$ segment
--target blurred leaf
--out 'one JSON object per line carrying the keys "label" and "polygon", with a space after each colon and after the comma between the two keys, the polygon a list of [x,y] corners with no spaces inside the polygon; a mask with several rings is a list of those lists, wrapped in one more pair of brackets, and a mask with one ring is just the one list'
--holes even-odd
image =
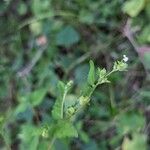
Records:
{"label": "blurred leaf", "polygon": [[21,142],[20,149],[23,150],[27,150],[25,149],[32,150],[37,150],[37,148],[39,140],[40,130],[36,127],[32,125],[26,124],[25,126],[24,124],[21,128],[21,131],[19,135],[20,140],[21,138]]}
{"label": "blurred leaf", "polygon": [[85,23],[90,25],[91,24],[94,22],[94,17],[93,13],[91,13],[85,10],[81,10],[79,15],[79,19],[81,23]]}
{"label": "blurred leaf", "polygon": [[[44,142],[42,139],[38,145],[38,149],[36,150],[46,150],[49,144],[49,142],[45,140]],[[53,150],[53,149],[52,148],[52,150]]]}
{"label": "blurred leaf", "polygon": [[75,70],[74,77],[75,75],[75,83],[80,87],[81,87],[86,83],[87,79],[87,75],[89,71],[89,66],[86,64],[82,65],[79,65]]}
{"label": "blurred leaf", "polygon": [[130,140],[129,138],[125,137],[122,145],[122,150],[147,150],[146,140],[146,136],[142,134],[140,134],[134,133],[133,138]]}
{"label": "blurred leaf", "polygon": [[47,13],[51,11],[50,6],[50,2],[52,1],[48,0],[32,0],[32,4],[31,7],[32,5],[32,10],[35,15],[40,15],[44,13]]}
{"label": "blurred leaf", "polygon": [[123,9],[123,11],[132,17],[136,17],[141,11],[144,7],[145,5],[145,0],[127,0],[129,1],[125,2]]}
{"label": "blurred leaf", "polygon": [[18,120],[19,121],[20,120],[21,121],[32,122],[34,114],[33,110],[30,106],[28,107],[27,107],[25,111],[21,112],[18,113],[18,115],[17,113],[15,117],[17,121]]}
{"label": "blurred leaf", "polygon": [[20,113],[24,112],[27,108],[29,106],[28,103],[22,102],[24,103],[21,103],[16,107],[15,112],[15,116],[19,114]]}
{"label": "blurred leaf", "polygon": [[140,94],[143,98],[145,97],[150,98],[150,92],[145,89],[141,91]]}
{"label": "blurred leaf", "polygon": [[16,107],[15,111],[14,112],[15,117],[16,116],[20,113],[23,113],[25,110],[26,112],[26,110],[29,106],[28,97],[29,99],[29,94],[24,95],[26,96],[18,96],[18,99],[19,103]]}
{"label": "blurred leaf", "polygon": [[79,136],[83,142],[88,143],[90,140],[88,134],[82,130],[83,126],[83,123],[81,121],[77,123],[76,126],[76,127],[78,131]]}
{"label": "blurred leaf", "polygon": [[64,46],[68,47],[76,43],[80,40],[80,36],[76,30],[71,26],[67,26],[65,27],[58,33],[56,37],[56,41],[57,45]]}
{"label": "blurred leaf", "polygon": [[20,15],[23,15],[27,13],[27,5],[22,1],[21,1],[18,8],[18,11]]}
{"label": "blurred leaf", "polygon": [[148,26],[144,26],[144,27],[141,31],[140,35],[138,37],[138,41],[141,43],[150,43],[150,25],[146,25]]}
{"label": "blurred leaf", "polygon": [[31,93],[29,97],[30,101],[30,103],[33,105],[31,106],[36,106],[40,104],[43,100],[46,94],[47,90],[47,88],[43,88],[41,89],[35,90],[35,91]]}
{"label": "blurred leaf", "polygon": [[145,10],[148,18],[150,19],[150,1],[148,0],[146,1],[146,5],[145,8],[146,6]]}
{"label": "blurred leaf", "polygon": [[89,144],[88,142],[85,146],[84,144],[83,150],[98,150],[99,149],[97,143],[95,141],[91,140],[90,139]]}
{"label": "blurred leaf", "polygon": [[57,139],[54,144],[54,150],[70,150],[71,149],[69,144],[67,143],[68,142],[60,139]]}
{"label": "blurred leaf", "polygon": [[144,54],[144,58],[143,61],[144,59],[144,64],[147,69],[150,69],[150,64],[149,66],[150,62],[150,52],[145,52]]}
{"label": "blurred leaf", "polygon": [[145,123],[145,119],[141,114],[135,113],[126,113],[124,114],[123,114],[119,116],[117,125],[118,129],[117,129],[120,134],[126,134],[131,132],[135,132],[139,131],[143,128],[144,128]]}
{"label": "blurred leaf", "polygon": [[78,135],[77,131],[73,125],[72,123],[67,120],[59,120],[58,124],[56,126],[55,136],[58,138],[74,137],[78,137]]}
{"label": "blurred leaf", "polygon": [[8,1],[4,0],[0,2],[0,13],[4,12],[8,7],[10,2],[10,0],[6,0]]}

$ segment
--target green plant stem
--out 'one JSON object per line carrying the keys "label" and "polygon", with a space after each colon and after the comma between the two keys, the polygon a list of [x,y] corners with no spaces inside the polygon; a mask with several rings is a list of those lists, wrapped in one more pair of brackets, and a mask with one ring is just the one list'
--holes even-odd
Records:
{"label": "green plant stem", "polygon": [[56,137],[54,135],[49,145],[48,146],[48,150],[52,150],[51,149],[56,139]]}
{"label": "green plant stem", "polygon": [[93,86],[93,87],[89,95],[90,98],[91,96],[99,84],[98,83],[94,85]]}
{"label": "green plant stem", "polygon": [[107,77],[111,75],[113,73],[117,71],[118,70],[113,70],[109,72],[106,76]]}
{"label": "green plant stem", "polygon": [[64,92],[62,101],[61,108],[61,119],[63,119],[63,115],[64,107],[64,103],[67,92],[67,90],[64,91],[66,92]]}
{"label": "green plant stem", "polygon": [[[97,83],[93,85],[92,89],[89,95],[90,98],[91,96],[97,87],[99,85],[104,83],[97,82]],[[106,77],[110,76],[110,75],[116,71],[117,70],[113,70],[107,74]]]}
{"label": "green plant stem", "polygon": [[19,27],[19,29],[20,29],[28,25],[41,20],[54,17],[57,16],[66,17],[70,16],[71,17],[75,17],[73,18],[77,17],[73,14],[69,12],[59,11],[57,12],[54,13],[56,14],[51,14],[49,13],[43,14],[39,16],[32,18],[29,19],[24,21]]}
{"label": "green plant stem", "polygon": [[[65,100],[68,90],[65,90],[63,95],[61,107],[61,119],[63,119],[64,105]],[[56,137],[54,135],[48,147],[48,150],[51,150],[51,148],[54,143],[56,139]]]}

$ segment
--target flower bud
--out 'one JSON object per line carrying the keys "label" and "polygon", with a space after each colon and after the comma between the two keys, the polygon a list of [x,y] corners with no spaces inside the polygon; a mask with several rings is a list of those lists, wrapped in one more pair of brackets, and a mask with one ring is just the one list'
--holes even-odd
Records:
{"label": "flower bud", "polygon": [[69,107],[69,109],[68,107],[66,112],[67,116],[72,116],[75,112],[75,108],[73,107]]}
{"label": "flower bud", "polygon": [[47,138],[48,138],[48,129],[44,128],[42,132],[42,137]]}
{"label": "flower bud", "polygon": [[70,89],[73,83],[73,81],[71,80],[66,84],[65,89],[68,90]]}
{"label": "flower bud", "polygon": [[90,98],[86,96],[84,97],[85,96],[81,96],[79,99],[79,104],[82,106],[86,105],[90,100]]}
{"label": "flower bud", "polygon": [[126,70],[128,65],[126,65],[128,64],[123,61],[118,61],[114,63],[114,65],[113,69],[117,71],[117,70],[120,71],[125,71]]}

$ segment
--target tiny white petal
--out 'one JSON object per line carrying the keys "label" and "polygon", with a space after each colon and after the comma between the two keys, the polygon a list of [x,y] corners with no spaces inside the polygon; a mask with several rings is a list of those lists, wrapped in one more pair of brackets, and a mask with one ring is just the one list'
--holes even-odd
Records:
{"label": "tiny white petal", "polygon": [[126,62],[128,61],[128,57],[125,55],[123,55],[123,61]]}

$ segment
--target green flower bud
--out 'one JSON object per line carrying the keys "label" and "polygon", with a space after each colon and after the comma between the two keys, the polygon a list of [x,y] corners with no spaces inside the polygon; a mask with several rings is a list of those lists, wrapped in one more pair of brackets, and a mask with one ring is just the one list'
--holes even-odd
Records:
{"label": "green flower bud", "polygon": [[48,129],[44,128],[42,132],[42,137],[47,138],[48,138]]}
{"label": "green flower bud", "polygon": [[90,98],[86,96],[87,97],[81,96],[79,99],[79,103],[81,106],[85,106],[90,100]]}
{"label": "green flower bud", "polygon": [[75,108],[73,107],[69,107],[69,109],[68,107],[66,112],[67,116],[72,116],[75,112]]}
{"label": "green flower bud", "polygon": [[106,69],[102,69],[98,68],[98,77],[99,75],[98,82],[100,84],[107,83],[111,82],[109,80],[108,82]]}
{"label": "green flower bud", "polygon": [[123,61],[118,61],[114,63],[113,70],[118,71],[116,70],[121,71],[125,71],[126,70],[128,65],[126,65],[128,64]]}
{"label": "green flower bud", "polygon": [[65,90],[69,90],[71,87],[73,83],[73,81],[71,80],[66,84],[65,89]]}
{"label": "green flower bud", "polygon": [[68,87],[72,86],[73,82],[71,79],[67,84]]}
{"label": "green flower bud", "polygon": [[98,74],[100,79],[101,77],[101,79],[105,77],[107,73],[106,70],[107,69],[102,69],[98,68]]}

